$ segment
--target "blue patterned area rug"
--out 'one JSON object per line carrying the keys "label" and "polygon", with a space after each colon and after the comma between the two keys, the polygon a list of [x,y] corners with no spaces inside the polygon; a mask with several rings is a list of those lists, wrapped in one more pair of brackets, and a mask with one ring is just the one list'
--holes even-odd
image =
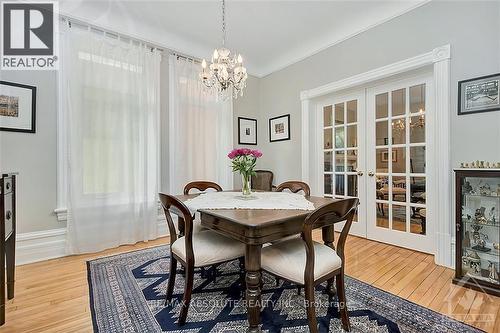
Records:
{"label": "blue patterned area rug", "polygon": [[[174,294],[175,301],[169,306],[164,306],[169,264],[169,251],[166,245],[98,259],[88,262],[88,278],[90,293],[90,302],[94,331],[101,333],[132,332],[200,332],[245,332],[247,327],[246,310],[241,298],[238,260],[221,265],[218,269],[219,273],[214,281],[213,276],[202,278],[201,274],[195,274],[194,290],[186,324],[180,328],[176,323],[184,282],[182,275],[178,273]],[[352,332],[360,333],[379,332],[439,332],[456,333],[481,331],[388,293],[352,278],[347,277],[346,289]],[[261,316],[263,332],[308,332],[306,315],[303,295],[298,295],[296,286],[281,281],[278,286],[274,277],[264,273],[263,278],[264,282],[262,299],[265,306]],[[329,302],[323,285],[317,288],[316,303],[321,332],[342,332],[335,299]]]}

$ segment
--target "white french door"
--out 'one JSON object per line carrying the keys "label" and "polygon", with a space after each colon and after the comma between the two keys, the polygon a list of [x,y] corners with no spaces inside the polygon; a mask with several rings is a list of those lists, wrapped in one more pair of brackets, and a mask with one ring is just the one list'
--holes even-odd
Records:
{"label": "white french door", "polygon": [[[365,112],[364,90],[347,95],[340,96],[325,101],[322,105],[323,121],[323,158],[324,196],[338,198],[359,197],[361,204],[354,219],[351,229],[352,234],[365,237],[366,233],[365,203],[365,184],[362,170],[365,162],[364,116]],[[343,226],[336,226],[337,230]]]}
{"label": "white french door", "polygon": [[323,100],[319,105],[322,116],[323,141],[322,170],[324,196],[337,198],[358,197],[361,202],[351,230],[351,234],[429,253],[433,252],[431,235],[434,224],[427,222],[433,216],[426,202],[432,194],[428,193],[430,178],[428,173],[429,145],[427,115],[434,111],[430,109],[432,78],[424,75],[405,80],[388,83]]}
{"label": "white french door", "polygon": [[425,252],[433,252],[429,228],[428,217],[432,216],[426,204],[429,179],[427,169],[428,164],[427,115],[431,113],[430,105],[431,77],[423,76],[408,80],[400,81],[375,87],[367,90],[367,117],[366,138],[368,147],[367,154],[367,168],[368,172],[367,183],[367,237],[373,239]]}

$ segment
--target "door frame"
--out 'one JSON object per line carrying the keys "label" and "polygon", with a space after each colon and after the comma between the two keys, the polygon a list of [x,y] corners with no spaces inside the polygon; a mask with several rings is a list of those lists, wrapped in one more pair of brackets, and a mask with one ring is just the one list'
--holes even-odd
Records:
{"label": "door frame", "polygon": [[437,222],[434,229],[435,261],[438,265],[454,268],[454,238],[452,234],[454,230],[452,216],[452,173],[450,155],[450,123],[451,119],[450,100],[450,62],[451,56],[450,45],[448,44],[419,55],[340,80],[311,89],[302,91],[300,95],[302,110],[302,140],[301,144],[302,156],[302,180],[309,183],[313,194],[320,195],[321,185],[318,181],[317,167],[322,146],[317,134],[318,116],[316,104],[319,97],[360,86],[365,85],[397,75],[431,66],[433,72],[434,96],[433,106],[434,114],[432,119],[428,118],[430,126],[429,130],[435,138],[435,148],[433,154],[428,159],[434,161],[432,170],[428,171],[434,175],[434,193],[439,193],[440,201],[438,206],[436,199],[428,201],[429,209],[434,209]]}

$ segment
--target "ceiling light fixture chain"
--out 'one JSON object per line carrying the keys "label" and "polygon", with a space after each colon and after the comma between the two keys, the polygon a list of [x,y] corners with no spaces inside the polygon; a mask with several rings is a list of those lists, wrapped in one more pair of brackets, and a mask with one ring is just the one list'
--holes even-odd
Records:
{"label": "ceiling light fixture chain", "polygon": [[248,76],[246,69],[243,65],[243,60],[241,54],[235,55],[231,55],[231,51],[226,48],[226,34],[225,1],[222,0],[222,47],[218,48],[214,50],[210,65],[209,66],[204,58],[202,62],[202,70],[199,75],[201,81],[207,88],[212,89],[216,92],[218,96],[224,100],[231,98],[236,98],[243,95],[243,90],[246,86],[246,81]]}

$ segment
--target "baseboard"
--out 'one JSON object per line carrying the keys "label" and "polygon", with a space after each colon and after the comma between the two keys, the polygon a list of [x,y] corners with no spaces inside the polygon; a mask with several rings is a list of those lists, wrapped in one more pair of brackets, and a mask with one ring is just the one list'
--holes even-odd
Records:
{"label": "baseboard", "polygon": [[[58,228],[49,230],[33,232],[18,234],[16,237],[16,265],[22,265],[66,256],[66,228]],[[158,217],[158,237],[162,237],[167,236],[168,232],[164,216],[160,215]]]}

